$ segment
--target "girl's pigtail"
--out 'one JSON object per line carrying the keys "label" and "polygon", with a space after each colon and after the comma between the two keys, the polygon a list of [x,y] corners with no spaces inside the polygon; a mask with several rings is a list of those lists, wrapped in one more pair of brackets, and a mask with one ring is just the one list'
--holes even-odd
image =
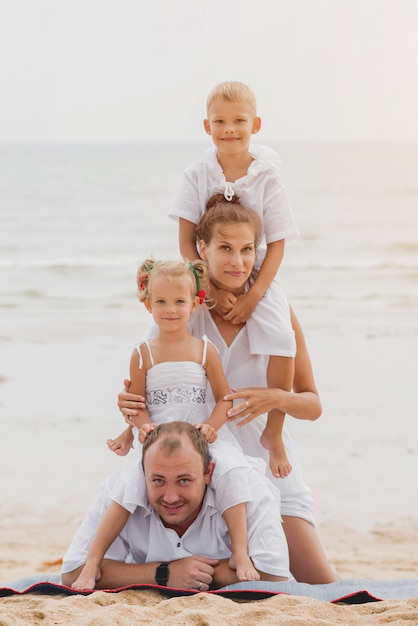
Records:
{"label": "girl's pigtail", "polygon": [[198,259],[189,263],[189,266],[194,275],[196,280],[197,292],[196,294],[199,298],[200,304],[204,304],[208,308],[213,308],[215,302],[210,298],[209,294],[210,284],[208,267],[206,262],[200,259]]}
{"label": "girl's pigtail", "polygon": [[146,259],[141,265],[138,269],[137,274],[137,292],[138,298],[140,302],[144,302],[149,296],[149,275],[155,264],[154,260],[150,259]]}

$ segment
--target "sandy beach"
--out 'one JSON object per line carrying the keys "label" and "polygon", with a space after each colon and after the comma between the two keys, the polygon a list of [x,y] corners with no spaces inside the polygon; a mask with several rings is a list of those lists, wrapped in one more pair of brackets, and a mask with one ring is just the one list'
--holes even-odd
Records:
{"label": "sandy beach", "polygon": [[[215,626],[238,623],[244,625],[282,623],[295,625],[310,624],[347,624],[364,625],[418,623],[418,598],[403,600],[396,599],[351,606],[321,601],[306,597],[283,595],[252,601],[236,601],[207,594],[200,594],[189,597],[165,598],[156,591],[129,591],[112,594],[97,592],[89,596],[50,596],[33,594],[5,597],[0,600],[0,625],[5,626],[16,624],[46,624],[109,625],[134,623],[170,625],[174,624]],[[329,556],[343,578],[359,577],[364,578],[397,579],[416,577],[418,566],[416,547],[418,540],[418,521],[395,525],[383,525],[370,533],[362,533],[336,523],[324,523],[319,529]],[[51,525],[51,516],[40,517],[30,523],[22,517],[8,517],[0,525],[1,558],[1,576],[18,577],[25,573],[59,572],[59,560],[74,529],[75,520],[55,514]]]}

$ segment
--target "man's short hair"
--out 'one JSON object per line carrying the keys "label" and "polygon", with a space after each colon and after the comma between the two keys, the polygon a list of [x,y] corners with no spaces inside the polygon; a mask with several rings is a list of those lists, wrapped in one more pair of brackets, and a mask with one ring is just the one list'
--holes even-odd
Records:
{"label": "man's short hair", "polygon": [[177,450],[181,447],[181,439],[182,435],[188,436],[193,446],[202,458],[203,468],[204,475],[206,474],[211,460],[208,443],[201,431],[188,422],[174,421],[160,424],[149,434],[143,446],[142,455],[142,466],[144,469],[144,459],[149,448],[157,441],[159,441],[160,448],[163,452],[165,456],[169,457]]}

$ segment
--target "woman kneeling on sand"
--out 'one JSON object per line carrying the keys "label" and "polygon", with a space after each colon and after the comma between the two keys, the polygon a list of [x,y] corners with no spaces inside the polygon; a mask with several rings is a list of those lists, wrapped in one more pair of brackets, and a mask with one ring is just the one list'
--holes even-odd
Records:
{"label": "woman kneeling on sand", "polygon": [[[196,336],[206,335],[218,348],[227,380],[234,391],[225,398],[238,402],[229,413],[230,420],[222,428],[228,428],[247,455],[265,459],[267,476],[280,488],[283,525],[289,547],[290,569],[296,580],[312,584],[329,583],[339,579],[328,561],[316,533],[311,492],[304,480],[291,437],[287,430],[283,428],[283,439],[288,457],[293,471],[285,478],[274,478],[269,468],[269,453],[262,443],[268,412],[277,409],[297,419],[314,420],[320,416],[322,410],[302,330],[293,311],[292,320],[297,346],[293,387],[292,392],[267,387],[266,376],[269,357],[265,355],[250,354],[247,334],[246,323],[234,324],[214,308],[199,307],[191,321],[191,332]],[[196,228],[196,235],[201,257],[208,263],[211,282],[219,289],[223,289],[238,298],[245,292],[251,279],[260,232],[258,215],[242,206],[221,200],[209,203],[210,208],[202,218]],[[145,399],[124,389],[119,395],[119,406],[127,422],[136,414],[136,410],[144,407]],[[155,329],[150,329],[149,336],[153,336]]]}

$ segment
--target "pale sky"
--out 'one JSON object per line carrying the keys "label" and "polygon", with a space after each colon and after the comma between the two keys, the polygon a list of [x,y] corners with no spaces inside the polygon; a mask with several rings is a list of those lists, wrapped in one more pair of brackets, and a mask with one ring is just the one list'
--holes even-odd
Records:
{"label": "pale sky", "polygon": [[225,80],[242,80],[254,89],[264,126],[256,141],[418,140],[418,0],[0,0],[0,82],[1,88],[0,141],[73,141],[82,142],[147,141],[173,141],[194,142],[206,140],[202,125],[207,94],[214,85]]}

